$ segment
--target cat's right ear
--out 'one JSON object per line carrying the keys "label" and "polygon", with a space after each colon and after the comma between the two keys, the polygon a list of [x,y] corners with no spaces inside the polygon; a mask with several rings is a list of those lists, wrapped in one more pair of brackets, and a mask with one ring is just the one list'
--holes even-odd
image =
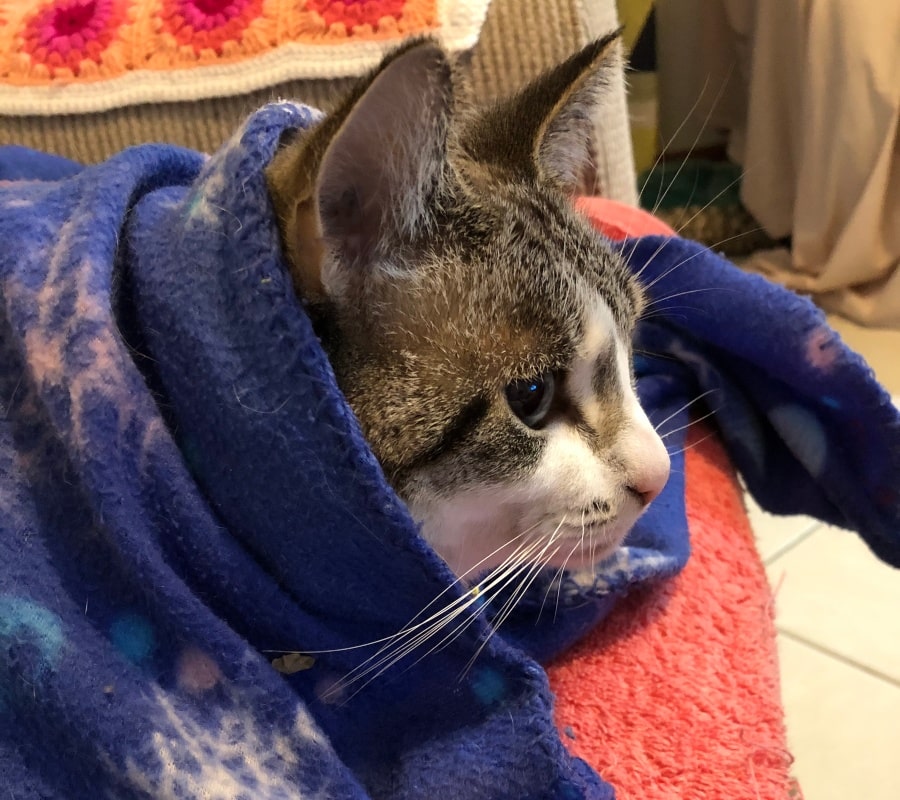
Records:
{"label": "cat's right ear", "polygon": [[346,99],[313,130],[280,149],[266,172],[268,184],[296,289],[309,301],[341,294],[349,283],[365,278],[365,271],[417,232],[426,221],[428,201],[437,188],[445,162],[447,133],[453,99],[450,63],[441,48],[431,40],[416,40],[391,53]]}
{"label": "cat's right ear", "polygon": [[[461,148],[473,163],[485,169],[468,172],[471,177],[488,185],[498,177],[509,176],[516,180],[535,181],[554,186],[566,194],[577,194],[592,186],[594,137],[611,84],[621,69],[619,31],[615,31],[589,44],[566,60],[540,75],[515,94],[473,116],[462,133]],[[482,181],[485,174],[491,179]]]}

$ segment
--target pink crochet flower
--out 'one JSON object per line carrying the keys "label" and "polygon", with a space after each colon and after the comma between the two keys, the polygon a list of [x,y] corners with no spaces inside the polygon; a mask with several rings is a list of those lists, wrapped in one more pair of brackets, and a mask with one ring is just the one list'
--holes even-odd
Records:
{"label": "pink crochet flower", "polygon": [[198,53],[205,48],[221,54],[223,45],[227,42],[239,42],[247,26],[262,13],[262,0],[164,0],[162,11],[164,29],[174,36],[179,45],[192,47]]}
{"label": "pink crochet flower", "polygon": [[115,37],[119,27],[125,20],[125,0],[51,0],[36,12],[27,24],[23,34],[22,51],[30,56],[33,63],[43,64],[51,69],[68,68],[77,76],[82,61],[88,60],[99,63],[103,52]]}

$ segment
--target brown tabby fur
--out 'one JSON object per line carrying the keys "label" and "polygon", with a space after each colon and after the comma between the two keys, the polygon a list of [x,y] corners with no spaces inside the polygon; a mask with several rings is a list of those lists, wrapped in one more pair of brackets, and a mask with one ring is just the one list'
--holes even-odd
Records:
{"label": "brown tabby fur", "polygon": [[569,385],[568,376],[585,333],[585,308],[599,295],[610,311],[616,341],[628,342],[642,306],[642,291],[621,259],[572,208],[571,198],[590,159],[591,135],[608,70],[617,68],[615,33],[587,47],[513,96],[484,111],[468,107],[449,59],[433,40],[417,40],[395,51],[317,126],[283,145],[266,173],[296,291],[304,300],[334,368],[337,380],[392,485],[414,508],[481,487],[513,484],[535,474],[548,438],[541,430],[530,429],[512,414],[503,393],[509,382],[551,372],[560,380],[550,417],[576,429],[594,452],[622,474],[623,487],[636,485],[612,445],[629,424],[622,397],[632,391],[632,376],[617,373],[613,349],[597,362],[592,385],[603,414],[591,424]]}

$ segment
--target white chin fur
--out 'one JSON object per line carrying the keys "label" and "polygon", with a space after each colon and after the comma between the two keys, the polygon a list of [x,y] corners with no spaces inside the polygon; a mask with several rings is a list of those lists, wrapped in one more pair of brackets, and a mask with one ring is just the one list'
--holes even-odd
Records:
{"label": "white chin fur", "polygon": [[[570,480],[573,476],[568,469],[559,470],[558,452],[544,456],[536,474],[516,485],[495,486],[463,491],[425,503],[410,503],[413,516],[421,523],[423,536],[458,576],[470,581],[516,555],[527,555],[528,562],[556,568],[581,569],[604,560],[618,548],[645,506],[628,491],[621,489],[597,493],[597,482],[582,474],[574,485]],[[584,509],[601,497],[611,504],[609,513],[588,515]],[[546,471],[557,460],[555,473]]]}
{"label": "white chin fur", "polygon": [[628,497],[616,519],[600,523],[586,520],[583,525],[581,511],[558,512],[554,515],[542,514],[538,520],[526,511],[518,492],[498,487],[463,493],[433,504],[429,512],[418,516],[413,506],[413,513],[421,523],[423,536],[457,575],[465,579],[473,579],[527,548],[528,561],[556,568],[581,569],[604,560],[618,548],[643,510],[637,500]]}

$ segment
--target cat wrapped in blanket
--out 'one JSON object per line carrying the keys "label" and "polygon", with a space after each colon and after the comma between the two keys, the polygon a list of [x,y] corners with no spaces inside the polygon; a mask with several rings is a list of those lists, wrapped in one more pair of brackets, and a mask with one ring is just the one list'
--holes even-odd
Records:
{"label": "cat wrapped in blanket", "polygon": [[390,483],[408,505],[425,538],[458,576],[468,579],[515,558],[554,567],[582,568],[610,556],[668,479],[669,459],[665,447],[636,400],[630,340],[644,303],[641,288],[618,252],[573,209],[572,203],[590,159],[592,136],[608,71],[618,68],[615,33],[593,43],[510,98],[483,110],[468,107],[455,68],[436,42],[419,39],[395,51],[316,127],[282,144],[266,175],[295,289],[305,303],[343,391]]}

